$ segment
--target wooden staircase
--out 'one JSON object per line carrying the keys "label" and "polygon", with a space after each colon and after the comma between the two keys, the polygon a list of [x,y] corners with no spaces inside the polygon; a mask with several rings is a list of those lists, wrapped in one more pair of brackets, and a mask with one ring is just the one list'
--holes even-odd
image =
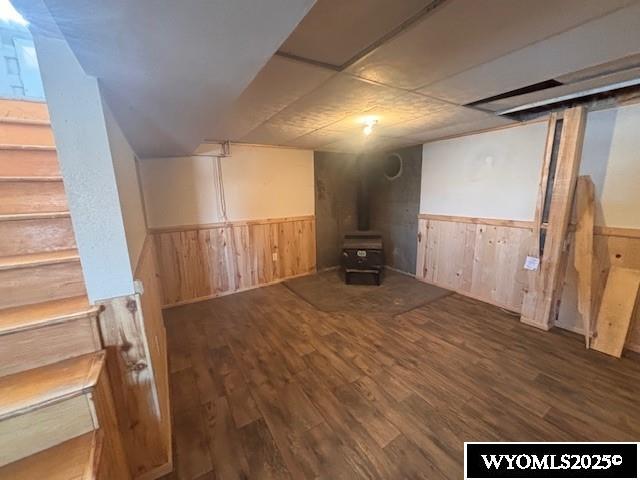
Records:
{"label": "wooden staircase", "polygon": [[46,105],[41,103],[0,100],[0,479],[130,479],[119,435],[98,325],[98,309],[88,302]]}

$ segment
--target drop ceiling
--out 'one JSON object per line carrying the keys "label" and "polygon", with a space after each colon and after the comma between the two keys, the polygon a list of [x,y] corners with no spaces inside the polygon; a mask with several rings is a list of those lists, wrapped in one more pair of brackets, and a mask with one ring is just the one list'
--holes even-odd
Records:
{"label": "drop ceiling", "polygon": [[[495,114],[498,109],[476,108],[465,105],[487,97],[611,62],[624,62],[640,52],[640,2],[633,0],[535,0],[479,0],[409,1],[405,2],[318,0],[307,15],[221,121],[226,125],[210,129],[207,139],[228,139],[238,142],[288,146],[318,150],[356,152],[400,147],[512,124],[515,120]],[[549,92],[539,92],[497,103],[500,107],[551,95],[577,91],[582,86],[607,82],[604,77],[561,86]],[[363,119],[373,116],[378,119],[373,136],[365,138],[362,133]],[[638,73],[628,69],[623,78]],[[270,81],[278,72],[280,79]]]}
{"label": "drop ceiling", "polygon": [[377,41],[392,33],[397,29],[426,13],[440,2],[420,0],[405,0],[398,2],[392,2],[388,0],[359,0],[337,1],[317,1],[314,7],[279,49],[280,53],[288,56],[311,60],[336,69],[341,69],[364,52]]}
{"label": "drop ceiling", "polygon": [[[200,142],[230,140],[234,142],[277,145],[319,150],[353,152],[396,148],[515,123],[514,119],[495,114],[502,108],[512,108],[515,104],[575,92],[579,89],[637,75],[637,56],[640,52],[640,0],[405,0],[398,2],[383,0],[237,0],[162,2],[152,0],[97,2],[86,0],[44,0],[87,73],[99,77],[107,100],[140,157],[190,154]],[[564,85],[484,105],[470,103],[557,78]],[[372,136],[365,138],[362,133],[364,118],[378,118]],[[611,75],[594,79],[583,74],[591,71]],[[605,66],[617,66],[608,73]]]}
{"label": "drop ceiling", "polygon": [[[13,0],[14,4],[31,23],[35,35],[49,35],[51,19],[88,75],[98,78],[102,93],[135,151],[141,157],[189,154],[201,143],[233,101],[241,94],[313,5],[314,0],[104,0]],[[297,96],[306,92],[304,87],[288,84],[287,89],[265,90],[273,95],[262,107],[266,115],[292,100],[288,89]],[[265,77],[267,83],[279,83],[279,71]],[[321,72],[320,79],[328,76]]]}

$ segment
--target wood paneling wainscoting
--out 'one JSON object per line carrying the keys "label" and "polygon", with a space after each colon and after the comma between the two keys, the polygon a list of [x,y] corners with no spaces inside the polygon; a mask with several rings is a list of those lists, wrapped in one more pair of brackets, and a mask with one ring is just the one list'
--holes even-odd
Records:
{"label": "wood paneling wainscoting", "polygon": [[419,214],[418,245],[416,275],[417,279],[520,313],[526,282],[525,272],[523,267],[528,248],[533,234],[532,222],[423,214]]}
{"label": "wood paneling wainscoting", "polygon": [[[419,214],[419,221],[416,278],[479,300],[520,313],[527,284],[526,272],[523,267],[528,250],[533,238],[533,222],[424,214]],[[640,229],[605,227],[596,226],[594,235],[593,312],[597,313],[609,269],[613,265],[630,268],[640,269]],[[573,232],[569,236],[571,248],[567,271],[562,292],[559,316],[555,326],[582,333],[581,318],[577,309],[577,283],[576,272],[573,266]],[[627,349],[640,352],[640,308],[636,308],[626,345]]]}
{"label": "wood paneling wainscoting", "polygon": [[160,277],[163,289],[163,306],[167,307],[194,302],[270,284],[314,272],[316,267],[315,216],[305,216],[248,221],[237,221],[214,224],[184,226],[150,230],[154,238],[158,259]]}
{"label": "wood paneling wainscoting", "polygon": [[119,425],[133,478],[139,480],[156,479],[172,470],[171,420],[170,416],[166,336],[161,307],[161,287],[159,283],[155,247],[151,236],[146,237],[134,276],[142,283],[143,292],[98,302],[104,309],[100,315],[100,322],[103,341],[108,353],[109,372]]}
{"label": "wood paneling wainscoting", "polygon": [[160,415],[157,419],[160,433],[158,456],[154,466],[143,474],[138,476],[138,480],[154,479],[171,471],[173,459],[172,454],[172,429],[169,396],[169,380],[167,346],[166,332],[162,312],[162,287],[160,281],[155,244],[151,235],[147,235],[134,274],[135,279],[142,283],[143,292],[139,297],[143,321],[148,347],[148,352],[153,368],[155,383],[154,387],[158,400],[158,406]]}

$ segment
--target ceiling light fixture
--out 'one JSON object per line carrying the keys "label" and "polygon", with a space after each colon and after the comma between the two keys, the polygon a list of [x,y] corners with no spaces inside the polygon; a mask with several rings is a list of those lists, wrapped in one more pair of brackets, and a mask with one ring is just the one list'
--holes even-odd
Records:
{"label": "ceiling light fixture", "polygon": [[365,127],[363,128],[363,132],[365,136],[369,136],[373,131],[373,127],[377,124],[377,120],[375,119],[370,119],[365,122]]}

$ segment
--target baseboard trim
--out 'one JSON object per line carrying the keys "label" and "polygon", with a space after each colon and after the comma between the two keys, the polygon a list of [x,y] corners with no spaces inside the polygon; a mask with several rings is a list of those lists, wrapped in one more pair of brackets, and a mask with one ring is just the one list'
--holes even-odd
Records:
{"label": "baseboard trim", "polygon": [[408,272],[392,267],[388,265],[385,265],[384,268],[391,271],[408,276],[415,278],[415,274],[413,273]]}
{"label": "baseboard trim", "polygon": [[255,285],[235,290],[213,294],[186,300],[170,304],[166,304],[162,306],[162,310],[176,307],[191,304],[239,293],[248,291],[263,287],[275,285],[285,281],[310,275],[315,274],[316,270],[314,270],[291,276],[284,277],[270,282]]}
{"label": "baseboard trim", "polygon": [[551,329],[551,325],[545,325],[534,322],[526,318],[521,316],[520,321],[522,323],[528,326],[530,326],[544,331],[548,331]]}
{"label": "baseboard trim", "polygon": [[340,266],[330,266],[332,267],[327,267],[317,270],[317,273],[321,273],[331,271],[337,270],[341,268]]}
{"label": "baseboard trim", "polygon": [[143,473],[135,478],[135,480],[156,480],[166,475],[170,474],[173,470],[173,462],[171,458],[167,463],[154,468],[153,469]]}
{"label": "baseboard trim", "polygon": [[509,305],[505,305],[490,299],[485,298],[463,291],[456,289],[446,285],[428,281],[418,277],[416,274],[412,276],[419,281],[431,285],[444,289],[448,290],[457,294],[495,306],[515,313],[520,314],[520,311]]}
{"label": "baseboard trim", "polygon": [[562,329],[575,334],[580,335],[584,337],[584,332],[583,328],[575,326],[576,327],[561,325],[557,323],[553,326]]}

